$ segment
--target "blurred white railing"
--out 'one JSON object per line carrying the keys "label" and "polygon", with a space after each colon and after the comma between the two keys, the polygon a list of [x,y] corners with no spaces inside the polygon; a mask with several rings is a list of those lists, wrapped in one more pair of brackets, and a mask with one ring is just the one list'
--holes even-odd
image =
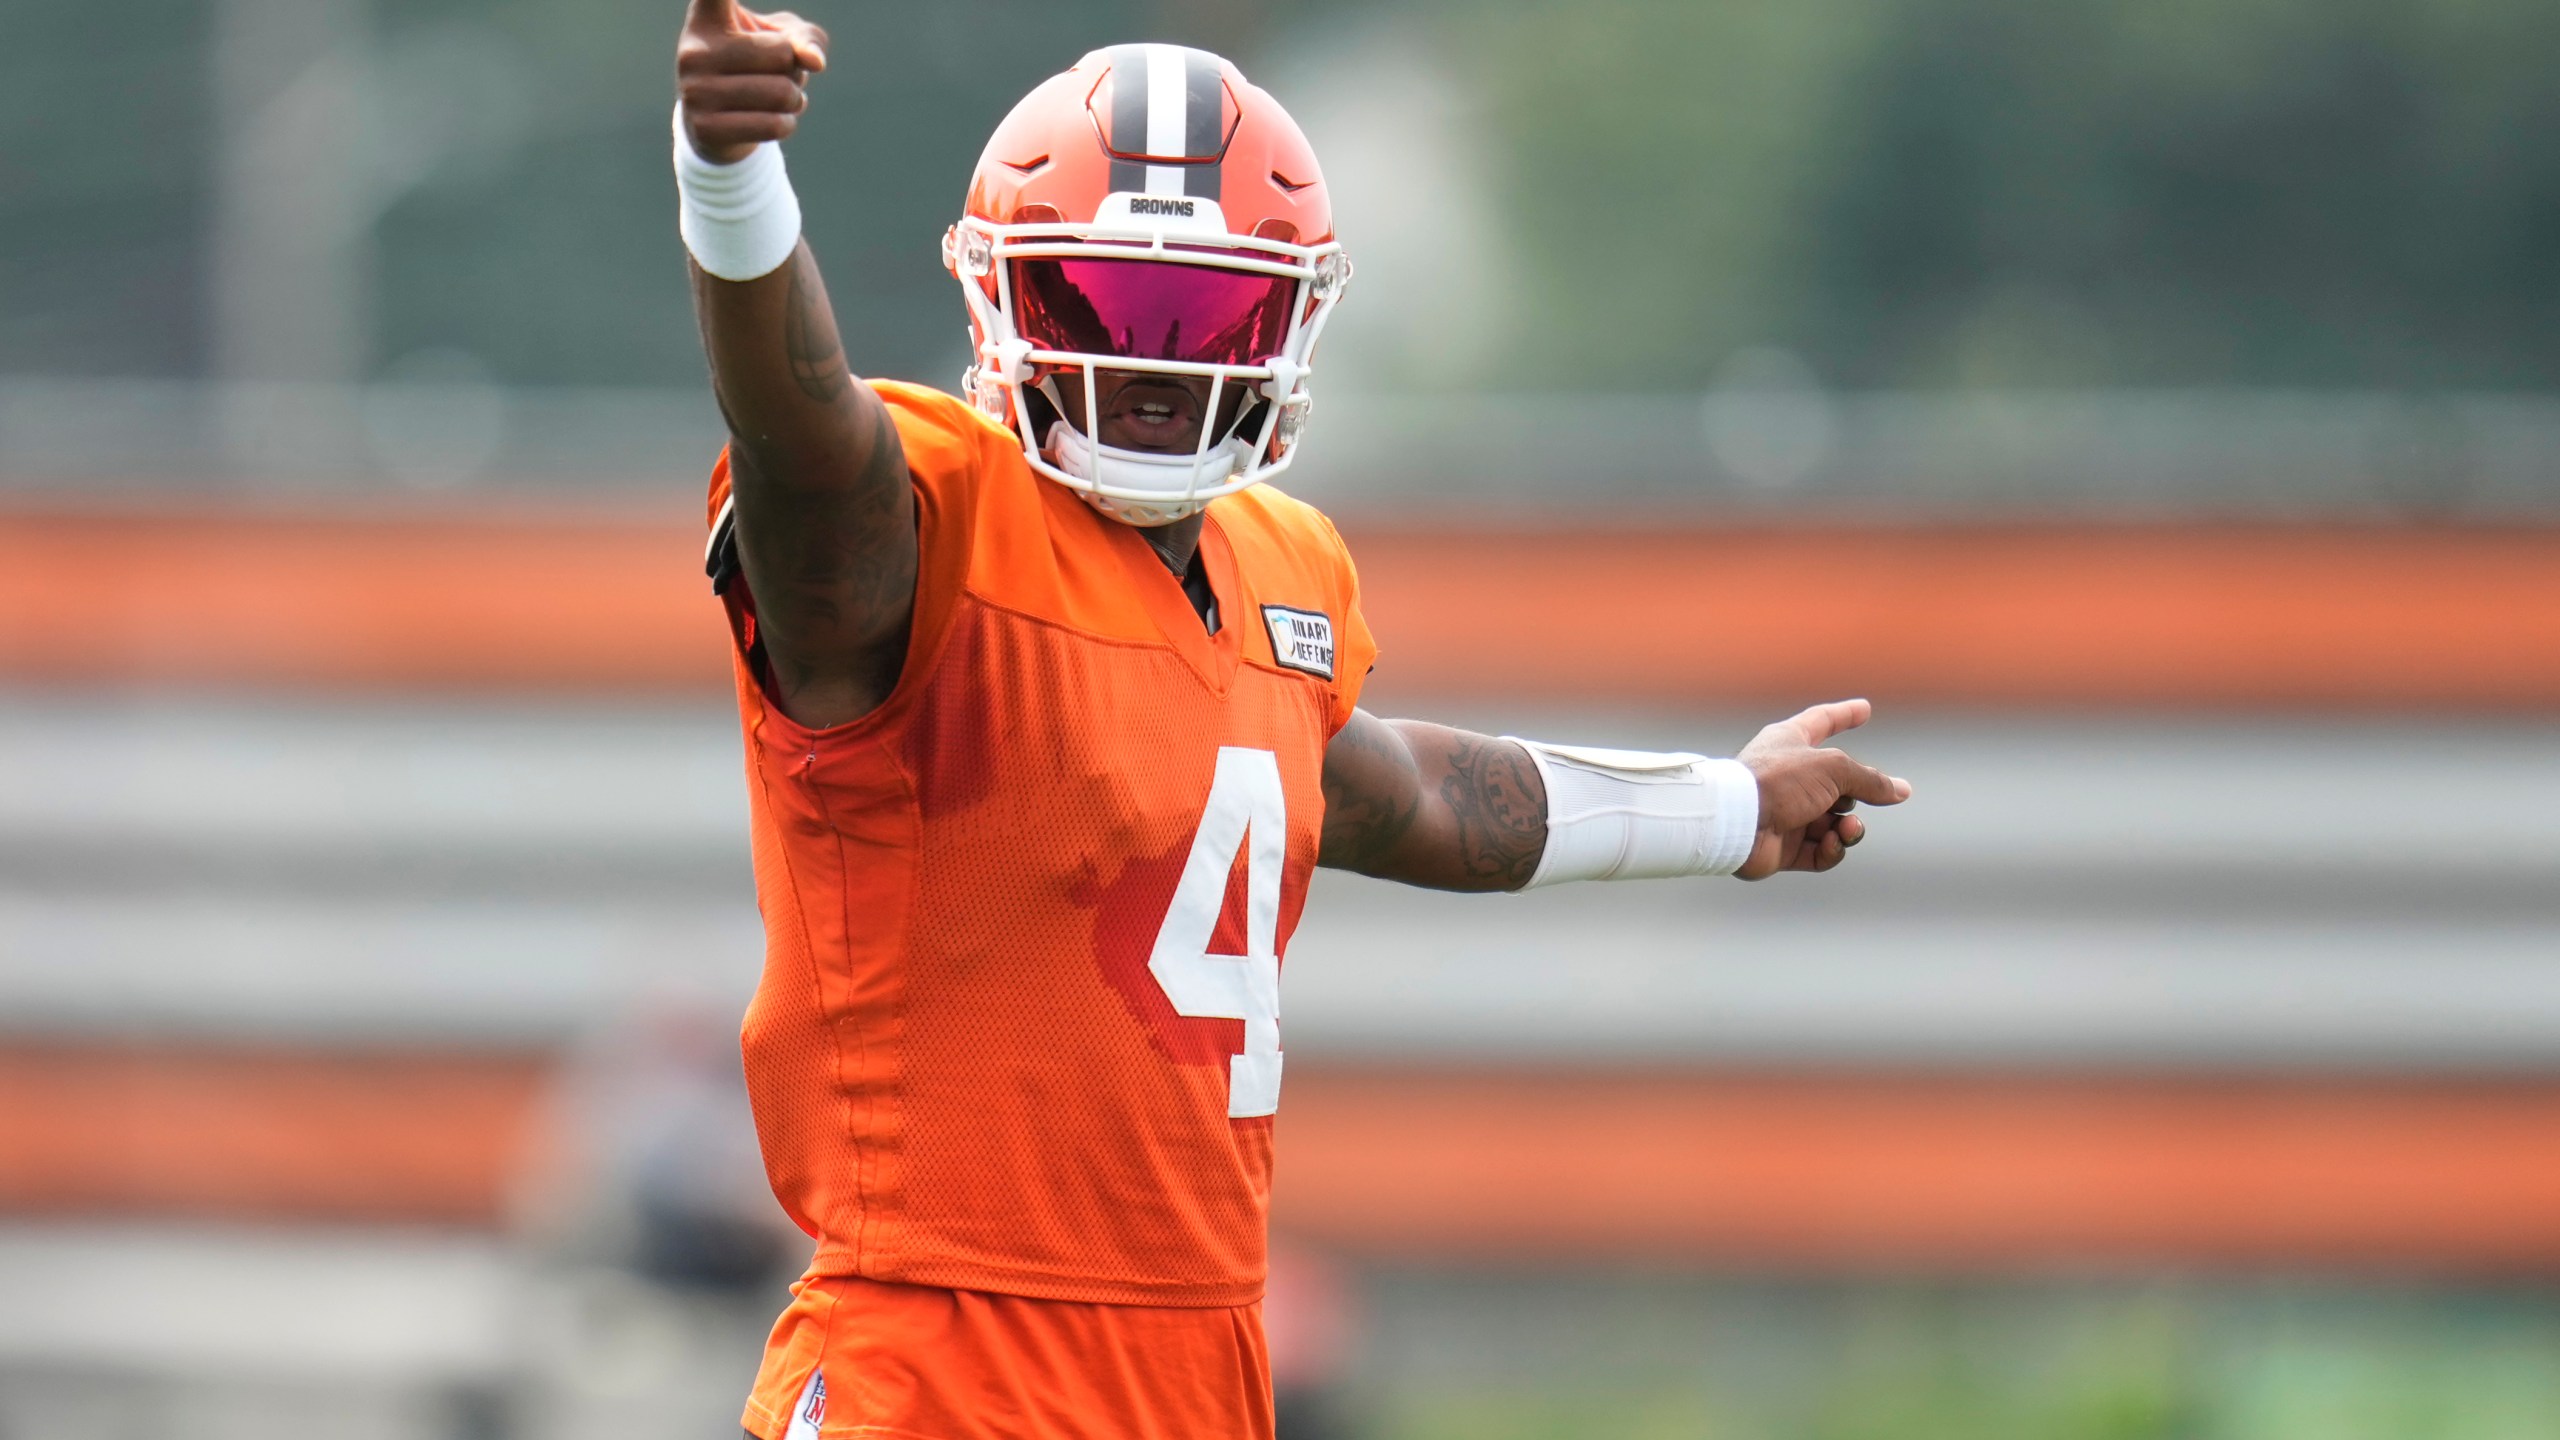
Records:
{"label": "blurred white railing", "polygon": [[[1820,885],[1563,886],[1512,899],[1439,895],[1331,873],[1319,877],[1286,970],[1286,1045],[1305,1056],[1584,1060],[2560,1073],[2560,809],[2515,799],[2560,794],[2560,734],[2530,721],[2425,725],[2303,716],[2259,719],[1887,718],[1857,744],[1921,786],[1921,801],[1877,818],[1874,844]],[[265,1041],[552,1044],[662,1001],[735,1016],[761,965],[735,719],[714,706],[19,696],[0,696],[0,1031],[59,1036],[185,1035]],[[1595,702],[1562,710],[1438,712],[1464,723],[1652,746],[1731,747],[1747,722],[1631,713]]]}

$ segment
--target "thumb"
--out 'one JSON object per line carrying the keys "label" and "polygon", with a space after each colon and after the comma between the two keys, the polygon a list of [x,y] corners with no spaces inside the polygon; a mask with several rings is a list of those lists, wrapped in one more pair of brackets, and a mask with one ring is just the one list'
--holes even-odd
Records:
{"label": "thumb", "polygon": [[768,15],[748,15],[755,27],[785,36],[791,45],[796,62],[805,70],[814,73],[823,72],[826,67],[827,31],[790,11],[779,11]]}
{"label": "thumb", "polygon": [[1811,706],[1792,718],[1791,722],[1799,728],[1809,745],[1820,747],[1835,736],[1866,723],[1872,716],[1872,704],[1864,699],[1850,699]]}

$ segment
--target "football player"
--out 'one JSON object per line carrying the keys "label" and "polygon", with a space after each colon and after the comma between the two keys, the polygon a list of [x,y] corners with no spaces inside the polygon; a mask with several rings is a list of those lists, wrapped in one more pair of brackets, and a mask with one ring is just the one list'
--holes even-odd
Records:
{"label": "football player", "polygon": [[1325,517],[1271,485],[1304,443],[1315,344],[1351,276],[1316,156],[1281,106],[1216,55],[1152,43],[1099,49],[1032,91],[995,130],[944,245],[977,346],[960,394],[851,375],[782,159],[829,43],[807,20],[693,0],[680,38],[675,156],[696,304],[730,444],[711,475],[709,567],[733,628],[767,966],[742,1030],[747,1073],[772,1187],[818,1248],[771,1340],[743,1422],[755,1436],[1252,1438],[1273,1428],[1260,1313],[1274,1116],[1283,1099],[1278,967],[1318,863],[1432,888],[1492,892],[1574,881],[1831,869],[1864,832],[1852,804],[1895,804],[1909,787],[1825,745],[1869,714],[1861,700],[1820,706],[1764,730],[1735,760],[1554,745],[1373,716],[1357,704],[1375,653],[1350,556]]}

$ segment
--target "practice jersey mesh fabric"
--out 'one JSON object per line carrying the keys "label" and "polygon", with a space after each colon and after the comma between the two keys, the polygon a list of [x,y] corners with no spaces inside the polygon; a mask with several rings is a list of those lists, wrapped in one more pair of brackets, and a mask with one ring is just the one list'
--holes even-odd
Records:
{"label": "practice jersey mesh fabric", "polygon": [[[813,732],[772,705],[754,670],[754,611],[741,583],[729,588],[767,965],[743,1031],[747,1075],[771,1182],[788,1211],[820,1241],[812,1272],[1084,1302],[1218,1307],[1250,1303],[1262,1287],[1273,1119],[1230,1094],[1260,1095],[1246,1010],[1172,995],[1151,960],[1179,950],[1178,889],[1208,932],[1207,963],[1177,959],[1173,979],[1247,955],[1257,903],[1276,958],[1296,923],[1319,844],[1322,750],[1350,714],[1374,654],[1347,551],[1321,514],[1264,486],[1210,506],[1200,548],[1223,624],[1213,638],[1143,536],[1030,473],[1013,438],[953,398],[922,387],[876,383],[898,424],[919,505],[920,574],[909,656],[890,700],[857,722]],[[1230,861],[1205,834],[1214,784],[1226,815],[1252,814]],[[715,513],[728,484],[725,462],[712,475]],[[1268,861],[1277,865],[1277,919],[1270,910]]]}

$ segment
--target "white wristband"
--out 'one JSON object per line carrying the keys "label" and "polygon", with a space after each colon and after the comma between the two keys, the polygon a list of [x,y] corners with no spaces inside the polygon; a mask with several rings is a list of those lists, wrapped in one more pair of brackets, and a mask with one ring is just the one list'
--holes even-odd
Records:
{"label": "white wristband", "polygon": [[679,104],[674,121],[674,165],[680,197],[680,231],[687,249],[705,272],[728,281],[748,281],[773,272],[790,257],[801,236],[802,216],[777,142],[762,142],[739,161],[721,166],[704,160],[691,146]]}
{"label": "white wristband", "polygon": [[1758,785],[1753,773],[1739,761],[1682,753],[1665,754],[1555,745],[1505,736],[1526,748],[1542,777],[1547,799],[1547,836],[1540,864],[1525,888],[1576,880],[1612,880],[1731,874],[1747,860],[1758,832]]}

